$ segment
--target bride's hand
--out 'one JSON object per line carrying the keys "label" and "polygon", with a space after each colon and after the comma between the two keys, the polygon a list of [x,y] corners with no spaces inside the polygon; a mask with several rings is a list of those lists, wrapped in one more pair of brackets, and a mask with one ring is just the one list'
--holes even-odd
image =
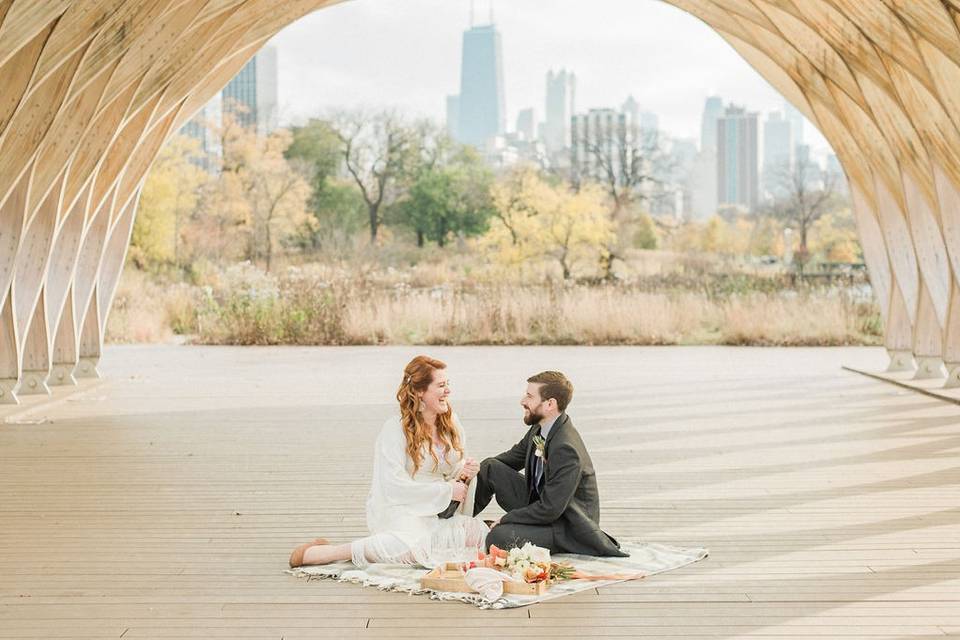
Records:
{"label": "bride's hand", "polygon": [[479,473],[480,464],[474,458],[468,457],[465,461],[461,476],[461,481],[468,482],[474,478]]}
{"label": "bride's hand", "polygon": [[464,502],[466,498],[467,489],[466,485],[462,482],[454,482],[453,489],[452,501]]}

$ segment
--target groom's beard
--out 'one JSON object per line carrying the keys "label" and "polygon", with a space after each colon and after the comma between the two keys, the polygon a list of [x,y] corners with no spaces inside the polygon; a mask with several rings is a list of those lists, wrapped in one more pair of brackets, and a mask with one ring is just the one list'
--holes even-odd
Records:
{"label": "groom's beard", "polygon": [[540,423],[544,418],[544,416],[538,412],[528,410],[525,414],[523,420],[526,425],[531,426]]}

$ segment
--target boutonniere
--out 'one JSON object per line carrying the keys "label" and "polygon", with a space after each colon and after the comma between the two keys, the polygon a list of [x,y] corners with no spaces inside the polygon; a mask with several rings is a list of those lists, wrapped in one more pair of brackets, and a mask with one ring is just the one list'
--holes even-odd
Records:
{"label": "boutonniere", "polygon": [[535,448],[535,455],[541,458],[545,458],[545,448],[546,442],[543,436],[539,435],[535,435],[533,438],[533,444]]}

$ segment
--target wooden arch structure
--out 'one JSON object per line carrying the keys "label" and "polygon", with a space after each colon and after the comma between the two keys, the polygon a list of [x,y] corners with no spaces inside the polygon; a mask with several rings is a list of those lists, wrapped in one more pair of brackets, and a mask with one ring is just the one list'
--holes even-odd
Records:
{"label": "wooden arch structure", "polygon": [[[162,143],[232,78],[264,42],[286,25],[335,0],[0,0],[0,243],[0,402],[16,402],[16,394],[47,393],[49,384],[72,384],[75,376],[95,376],[108,313],[121,272],[143,181]],[[943,376],[945,363],[948,385],[960,384],[960,0],[666,0],[709,24],[822,131],[837,153],[850,183],[861,241],[886,328],[885,341],[894,370],[918,368],[917,376]]]}

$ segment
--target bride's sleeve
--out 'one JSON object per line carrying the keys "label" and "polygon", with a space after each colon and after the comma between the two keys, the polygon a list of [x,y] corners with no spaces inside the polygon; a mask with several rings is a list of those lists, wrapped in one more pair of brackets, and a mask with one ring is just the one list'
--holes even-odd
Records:
{"label": "bride's sleeve", "polygon": [[[459,512],[469,516],[473,516],[475,501],[475,496],[478,484],[473,477],[467,484],[467,493],[466,498],[461,504],[458,510]],[[468,457],[466,446],[466,433],[462,423],[458,415],[454,414],[454,422],[459,434],[461,446],[463,448],[464,454],[461,463]]]}
{"label": "bride's sleeve", "polygon": [[406,453],[402,434],[399,439],[393,436],[391,428],[379,439],[376,453],[384,472],[381,476],[384,495],[392,504],[403,505],[416,515],[435,515],[445,510],[451,501],[453,493],[453,483],[440,480],[428,482],[420,482],[413,479],[405,467]]}

